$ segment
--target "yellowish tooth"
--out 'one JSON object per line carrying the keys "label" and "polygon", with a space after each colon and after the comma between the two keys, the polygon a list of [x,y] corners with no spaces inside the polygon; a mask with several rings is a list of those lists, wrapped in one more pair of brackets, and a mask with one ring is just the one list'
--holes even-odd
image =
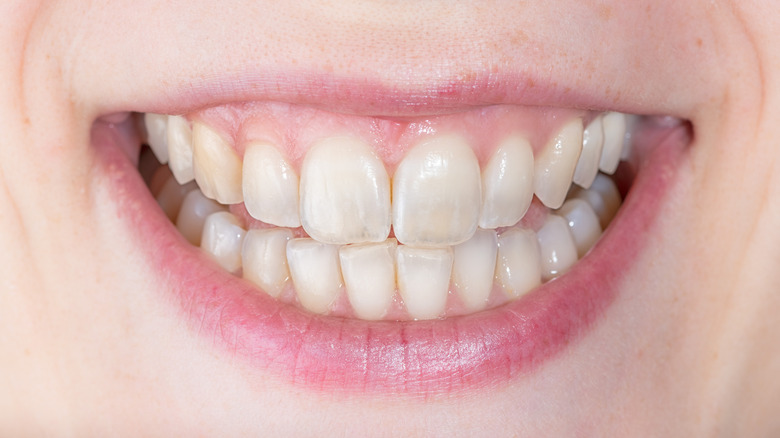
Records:
{"label": "yellowish tooth", "polygon": [[179,184],[186,184],[194,179],[193,167],[192,132],[188,121],[183,116],[168,116],[167,131],[167,138],[169,161],[169,166],[171,171]]}
{"label": "yellowish tooth", "polygon": [[478,311],[485,308],[493,288],[494,274],[496,270],[497,244],[496,231],[478,228],[473,237],[467,241],[453,247],[454,259],[452,277],[455,288],[465,306],[471,311]]}
{"label": "yellowish tooth", "polygon": [[299,179],[297,174],[290,164],[276,147],[268,143],[256,142],[246,146],[243,163],[243,196],[246,209],[253,218],[266,223],[285,227],[296,228],[300,226],[299,211]]}
{"label": "yellowish tooth", "polygon": [[339,295],[343,284],[339,263],[338,246],[323,243],[307,238],[291,239],[287,245],[287,256],[289,268],[299,301],[304,308],[315,313],[324,314],[329,312]]}
{"label": "yellowish tooth", "polygon": [[415,248],[403,245],[398,247],[396,251],[397,261],[397,274],[398,288],[407,310],[412,318],[420,320],[439,318],[446,309],[446,304],[453,261],[452,248]]}
{"label": "yellowish tooth", "polygon": [[144,113],[144,123],[147,133],[147,138],[150,148],[158,160],[161,164],[165,164],[169,161],[167,138],[167,124],[168,116],[160,114]]}
{"label": "yellowish tooth", "polygon": [[607,174],[613,174],[616,170],[619,164],[626,133],[626,115],[616,112],[610,112],[603,116],[604,144],[599,166],[600,170]]}
{"label": "yellowish tooth", "polygon": [[243,202],[242,183],[242,161],[228,142],[223,139],[221,135],[203,123],[193,122],[192,134],[193,152],[193,162],[195,178],[204,195],[223,204],[236,204]]}
{"label": "yellowish tooth", "polygon": [[396,287],[395,253],[397,245],[396,240],[392,238],[380,243],[368,243],[342,246],[339,252],[341,264],[341,269],[350,303],[356,315],[361,319],[378,320],[384,317],[391,306]]}
{"label": "yellowish tooth", "polygon": [[496,265],[496,274],[508,296],[515,298],[523,295],[541,284],[541,266],[539,244],[536,234],[533,230],[518,228],[512,228],[505,231],[498,236],[498,259]]}
{"label": "yellowish tooth", "polygon": [[534,162],[533,151],[529,142],[521,136],[511,136],[503,141],[492,155],[488,163],[482,171],[482,207],[479,222],[480,228],[489,229],[514,225],[523,217],[530,205],[533,197],[533,184]]}
{"label": "yellowish tooth", "polygon": [[601,158],[604,139],[602,120],[602,116],[598,116],[588,124],[583,134],[583,144],[582,151],[577,164],[573,178],[573,182],[584,188],[590,187],[598,172],[599,162]]}
{"label": "yellowish tooth", "polygon": [[554,214],[550,214],[542,227],[537,233],[541,257],[542,277],[546,280],[554,278],[564,273],[573,265],[578,261],[577,250],[567,224],[563,218]]}
{"label": "yellowish tooth", "polygon": [[206,219],[201,240],[201,248],[205,250],[222,268],[229,272],[234,273],[242,267],[241,248],[246,231],[242,228],[237,218],[231,213],[222,211],[211,214]]}
{"label": "yellowish tooth", "polygon": [[242,249],[243,271],[243,278],[255,284],[271,296],[277,297],[282,293],[288,282],[290,277],[286,254],[288,241],[292,240],[292,231],[284,228],[270,228],[268,229],[252,229],[247,232]]}
{"label": "yellowish tooth", "polygon": [[563,126],[555,137],[550,140],[535,158],[534,181],[534,192],[541,202],[546,206],[552,209],[557,209],[562,205],[568,192],[582,147],[583,137],[583,128],[581,119],[574,119]]}

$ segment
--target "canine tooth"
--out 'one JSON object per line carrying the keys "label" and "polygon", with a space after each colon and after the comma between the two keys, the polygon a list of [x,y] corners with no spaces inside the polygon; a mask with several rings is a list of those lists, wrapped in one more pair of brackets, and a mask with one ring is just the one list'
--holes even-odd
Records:
{"label": "canine tooth", "polygon": [[177,217],[176,226],[182,235],[194,246],[200,246],[203,228],[206,217],[213,213],[220,211],[224,211],[224,207],[212,200],[205,197],[200,190],[193,190],[184,197],[181,208]]}
{"label": "canine tooth", "polygon": [[557,209],[562,205],[566,197],[582,147],[583,135],[583,128],[581,119],[575,119],[564,125],[555,137],[548,142],[535,159],[534,180],[534,192],[541,202],[546,206],[552,209]]}
{"label": "canine tooth", "polygon": [[144,123],[147,133],[147,138],[150,148],[159,162],[162,164],[168,163],[169,158],[167,136],[167,122],[168,116],[160,114],[144,113]]}
{"label": "canine tooth", "polygon": [[439,317],[445,311],[453,260],[453,253],[451,248],[417,248],[403,245],[396,248],[398,289],[410,316],[416,319],[433,319]]}
{"label": "canine tooth", "polygon": [[624,114],[616,112],[611,112],[603,115],[604,144],[599,166],[601,171],[610,175],[614,173],[619,163],[626,132],[626,118]]}
{"label": "canine tooth", "polygon": [[598,172],[599,163],[602,153],[604,138],[602,116],[598,116],[588,124],[583,133],[583,143],[582,150],[575,171],[573,178],[573,182],[584,188],[590,187]]}
{"label": "canine tooth", "polygon": [[300,227],[299,211],[299,179],[297,174],[290,164],[273,145],[266,143],[252,143],[245,150],[243,162],[243,194],[245,206],[250,215],[254,218],[267,223],[279,226],[295,228]]}
{"label": "canine tooth", "polygon": [[481,205],[481,180],[479,164],[473,152],[464,139],[456,136],[441,136],[418,145],[407,154],[398,166],[393,179],[393,225],[396,238],[403,244],[418,246],[433,246],[452,245],[464,242],[472,236],[476,229]]}
{"label": "canine tooth", "polygon": [[619,209],[621,204],[621,197],[619,192],[613,181],[608,177],[602,174],[599,174],[592,185],[590,189],[578,191],[575,196],[588,202],[596,214],[599,218],[599,222],[603,231],[607,227],[614,217]]}
{"label": "canine tooth", "polygon": [[395,253],[397,245],[396,240],[392,238],[380,243],[368,243],[342,246],[339,251],[342,273],[350,303],[357,316],[362,319],[377,320],[385,316],[392,303],[396,288]]}
{"label": "canine tooth", "polygon": [[343,283],[339,265],[338,246],[322,243],[309,238],[291,239],[287,245],[287,254],[288,264],[293,282],[300,302],[303,307],[311,312],[323,314],[328,312],[331,308],[339,294]]}
{"label": "canine tooth", "polygon": [[284,289],[290,277],[287,259],[287,244],[292,238],[292,231],[284,228],[271,228],[267,229],[252,229],[247,232],[242,248],[243,272],[243,278],[255,284],[271,296],[278,297]]}
{"label": "canine tooth", "polygon": [[390,185],[389,178],[382,162],[366,144],[354,138],[336,137],[320,141],[309,150],[302,163],[300,187],[300,217],[302,226],[310,236],[319,241],[334,244],[380,242],[386,239],[389,234],[391,221],[390,208]]}
{"label": "canine tooth", "polygon": [[223,204],[235,204],[243,201],[242,184],[242,161],[230,145],[215,131],[203,123],[194,122],[192,130],[193,158],[193,163],[195,178],[204,195]]}
{"label": "canine tooth", "polygon": [[181,116],[168,116],[167,133],[167,138],[169,161],[169,166],[176,180],[182,185],[194,180],[193,163],[192,131],[187,120]]}
{"label": "canine tooth", "polygon": [[512,228],[505,231],[498,236],[498,247],[496,269],[497,276],[507,294],[512,297],[519,297],[541,284],[541,268],[539,244],[535,231],[528,229]]}
{"label": "canine tooth", "polygon": [[598,217],[589,204],[583,200],[575,198],[566,201],[557,214],[563,217],[566,221],[577,249],[578,258],[584,256],[587,252],[599,238],[602,232]]}
{"label": "canine tooth", "polygon": [[241,248],[246,231],[241,226],[236,216],[228,212],[221,211],[209,215],[206,219],[201,240],[201,247],[221,266],[229,272],[234,273],[238,271],[242,265]]}
{"label": "canine tooth", "polygon": [[197,189],[197,185],[193,182],[181,185],[171,176],[163,186],[156,197],[156,200],[171,222],[175,223],[184,198],[190,191]]}
{"label": "canine tooth", "polygon": [[561,217],[550,213],[542,227],[537,233],[541,257],[542,276],[546,280],[556,277],[562,274],[578,261],[577,251],[566,221]]}
{"label": "canine tooth", "polygon": [[453,254],[454,258],[452,275],[455,288],[466,307],[472,311],[478,311],[485,308],[493,286],[493,281],[496,268],[497,246],[497,238],[495,230],[486,230],[479,228],[471,239],[453,247]]}
{"label": "canine tooth", "polygon": [[482,206],[479,222],[480,227],[486,229],[492,229],[503,226],[511,226],[518,222],[526,212],[531,203],[533,196],[533,181],[534,163],[533,150],[527,140],[518,136],[513,136],[504,140],[494,152],[482,173]]}

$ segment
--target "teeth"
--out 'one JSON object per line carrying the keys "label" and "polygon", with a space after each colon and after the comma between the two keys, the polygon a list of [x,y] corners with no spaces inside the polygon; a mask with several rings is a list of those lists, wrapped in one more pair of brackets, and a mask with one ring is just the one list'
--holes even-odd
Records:
{"label": "teeth", "polygon": [[594,181],[590,189],[577,191],[575,197],[582,199],[589,203],[598,217],[603,231],[615,216],[621,205],[621,197],[619,192],[613,181],[610,178],[600,174]]}
{"label": "teeth", "polygon": [[590,187],[598,172],[599,162],[601,158],[604,139],[602,119],[602,116],[598,116],[587,126],[583,133],[583,145],[581,154],[577,164],[573,178],[573,182],[584,188]]}
{"label": "teeth", "polygon": [[241,248],[246,231],[240,225],[239,220],[232,214],[224,211],[213,213],[207,217],[204,226],[201,242],[201,247],[228,272],[234,273],[238,271],[242,265]]}
{"label": "teeth", "polygon": [[599,165],[601,171],[610,175],[615,172],[619,163],[626,134],[626,118],[624,114],[615,112],[611,112],[603,115],[604,144],[602,154]]}
{"label": "teeth", "polygon": [[580,119],[575,119],[564,125],[556,136],[547,143],[535,160],[534,179],[534,192],[541,202],[546,206],[552,209],[557,209],[563,204],[573,177],[582,146],[583,138],[583,127]]}
{"label": "teeth", "polygon": [[311,312],[323,314],[330,310],[340,293],[343,283],[339,265],[338,246],[323,243],[307,238],[289,240],[287,246],[287,258],[292,279],[300,302],[303,307]]}
{"label": "teeth", "polygon": [[144,122],[147,133],[147,137],[150,148],[158,160],[162,164],[166,164],[169,159],[167,139],[167,122],[168,116],[159,114],[147,113],[144,116]]}
{"label": "teeth", "polygon": [[382,162],[367,145],[356,139],[341,137],[324,140],[311,147],[302,164],[300,193],[301,199],[300,213],[302,226],[307,233],[318,241],[334,244],[380,242],[386,239],[390,230],[390,182]]}
{"label": "teeth", "polygon": [[292,233],[289,229],[275,228],[268,229],[252,229],[247,232],[242,248],[243,270],[243,277],[255,284],[271,296],[278,297],[284,289],[290,277],[286,255],[288,241],[292,240]]}
{"label": "teeth", "polygon": [[577,255],[577,251],[572,237],[569,231],[567,223],[562,217],[556,215],[550,214],[542,227],[537,233],[541,257],[542,276],[544,280],[548,280],[558,276],[565,272],[578,260]]}
{"label": "teeth", "polygon": [[241,160],[231,146],[215,131],[204,124],[196,122],[193,125],[192,141],[193,147],[193,163],[195,178],[204,195],[223,204],[235,204],[243,201],[242,186],[242,164]]}
{"label": "teeth", "polygon": [[492,230],[477,229],[473,237],[467,241],[454,247],[453,251],[454,259],[452,276],[454,285],[461,299],[467,308],[472,311],[478,311],[485,308],[493,286],[497,252],[497,239],[496,232]]}
{"label": "teeth", "polygon": [[507,294],[512,297],[519,297],[541,284],[541,268],[539,244],[536,233],[528,229],[513,228],[503,232],[498,238],[498,260],[496,264],[497,276]]}
{"label": "teeth", "polygon": [[179,184],[186,184],[194,179],[193,166],[192,132],[188,122],[183,116],[168,116],[167,137],[169,164],[171,171]]}
{"label": "teeth", "polygon": [[433,249],[421,248],[414,248],[407,246],[399,246],[396,251],[398,289],[410,316],[415,319],[433,319],[439,317],[445,311],[453,260],[452,248],[437,248]]}
{"label": "teeth", "polygon": [[557,213],[566,220],[577,250],[578,257],[582,257],[591,248],[601,235],[602,230],[598,218],[590,205],[582,199],[574,199],[567,200]]}
{"label": "teeth", "polygon": [[389,239],[380,243],[360,244],[344,246],[339,250],[342,272],[348,296],[353,309],[358,317],[369,320],[378,320],[385,316],[392,303],[396,288],[395,255],[397,244],[395,239]]}
{"label": "teeth", "polygon": [[633,142],[634,132],[636,127],[640,120],[640,117],[636,115],[626,115],[626,132],[623,143],[621,156],[620,159],[623,160],[628,160],[631,155],[633,147]]}
{"label": "teeth", "polygon": [[156,197],[156,200],[171,222],[175,223],[184,198],[190,191],[197,189],[197,185],[193,182],[188,183],[184,185],[180,185],[173,177],[170,177],[163,186]]}
{"label": "teeth", "polygon": [[412,149],[400,163],[393,177],[393,224],[396,238],[403,244],[418,246],[435,246],[452,245],[464,242],[472,236],[476,229],[481,202],[481,180],[479,164],[472,150],[461,137],[453,136],[442,136],[421,144]]}
{"label": "teeth", "polygon": [[186,195],[182,203],[177,219],[176,226],[180,233],[194,246],[200,246],[203,228],[206,217],[213,213],[224,210],[223,206],[205,197],[200,190],[193,190]]}
{"label": "teeth", "polygon": [[526,212],[531,203],[533,195],[533,181],[534,163],[533,150],[527,140],[516,135],[503,141],[494,153],[482,173],[483,203],[478,226],[485,229],[492,229],[503,226],[511,226],[518,222]]}
{"label": "teeth", "polygon": [[298,212],[299,190],[299,181],[298,176],[290,164],[274,146],[266,143],[254,143],[247,147],[244,154],[243,167],[243,195],[246,209],[253,218],[277,226],[296,228],[300,226],[300,221]]}

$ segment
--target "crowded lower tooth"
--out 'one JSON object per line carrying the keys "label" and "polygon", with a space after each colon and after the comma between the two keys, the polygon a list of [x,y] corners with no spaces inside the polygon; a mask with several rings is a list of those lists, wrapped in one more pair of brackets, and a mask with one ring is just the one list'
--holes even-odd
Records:
{"label": "crowded lower tooth", "polygon": [[299,179],[296,172],[276,147],[267,143],[256,142],[246,146],[243,162],[243,196],[246,209],[252,217],[263,222],[278,226],[296,228],[300,226],[299,211]]}
{"label": "crowded lower tooth", "polygon": [[314,313],[324,314],[329,312],[340,293],[343,283],[339,263],[338,246],[322,243],[309,238],[291,239],[287,245],[287,256],[289,269],[300,304],[306,309]]}
{"label": "crowded lower tooth", "polygon": [[556,209],[562,205],[568,192],[582,147],[583,131],[582,120],[574,119],[563,126],[555,137],[550,140],[538,154],[535,159],[534,178],[534,192],[541,202],[549,208]]}
{"label": "crowded lower tooth", "polygon": [[156,197],[157,202],[170,220],[175,223],[184,198],[190,191],[197,189],[197,185],[193,182],[181,185],[171,176],[161,189]]}
{"label": "crowded lower tooth", "polygon": [[566,201],[557,214],[566,220],[577,250],[578,257],[582,257],[595,243],[601,235],[602,230],[598,218],[590,205],[582,199],[575,198]]}
{"label": "crowded lower tooth", "polygon": [[201,247],[224,269],[229,272],[234,273],[238,271],[242,265],[241,248],[246,231],[241,226],[237,218],[229,212],[222,211],[210,214],[206,219],[201,240]]}
{"label": "crowded lower tooth", "polygon": [[147,134],[147,141],[150,148],[160,163],[164,164],[168,163],[169,158],[167,136],[167,122],[168,116],[160,114],[146,113],[144,116],[144,123]]}
{"label": "crowded lower tooth", "polygon": [[282,292],[288,283],[290,276],[287,260],[287,244],[292,238],[292,232],[288,229],[276,228],[268,229],[253,229],[248,231],[244,239],[242,250],[243,272],[243,278],[255,284],[271,296],[278,297]]}
{"label": "crowded lower tooth", "polygon": [[567,224],[566,220],[559,216],[550,214],[547,218],[542,228],[538,230],[537,235],[539,243],[542,277],[545,281],[556,277],[567,271],[578,259],[577,250]]}
{"label": "crowded lower tooth", "polygon": [[604,143],[601,157],[599,167],[601,171],[610,175],[615,172],[619,163],[625,138],[626,130],[626,115],[616,112],[610,112],[603,116]]}
{"label": "crowded lower tooth", "polygon": [[479,222],[480,227],[486,229],[492,229],[503,226],[511,226],[518,222],[526,212],[531,203],[533,195],[533,181],[534,163],[533,150],[527,140],[518,136],[513,136],[504,140],[494,152],[482,173],[483,202]]}
{"label": "crowded lower tooth", "polygon": [[195,178],[193,170],[193,158],[192,131],[188,122],[183,116],[168,116],[167,133],[167,138],[169,161],[169,166],[175,178],[181,184],[185,184],[191,181]]}
{"label": "crowded lower tooth", "polygon": [[434,319],[442,315],[445,311],[453,262],[452,248],[415,248],[403,245],[396,249],[398,290],[410,316],[415,319]]}
{"label": "crowded lower tooth", "polygon": [[377,320],[383,318],[391,306],[396,288],[395,255],[397,244],[396,239],[389,239],[380,243],[369,243],[342,246],[339,252],[342,273],[350,303],[356,315],[360,318],[370,320]]}
{"label": "crowded lower tooth", "polygon": [[193,164],[195,178],[204,195],[223,204],[235,204],[243,201],[242,184],[242,161],[228,142],[223,139],[221,135],[203,123],[194,122],[192,130]]}
{"label": "crowded lower tooth", "polygon": [[177,217],[176,226],[180,233],[194,246],[200,246],[203,228],[207,216],[216,212],[226,210],[223,206],[212,200],[205,197],[200,190],[191,190],[185,197],[182,203],[179,213]]}
{"label": "crowded lower tooth", "polygon": [[478,311],[485,308],[493,286],[497,252],[497,236],[495,231],[478,228],[473,237],[467,241],[453,247],[453,269],[452,276],[454,286],[466,308],[472,311]]}
{"label": "crowded lower tooth", "polygon": [[536,234],[533,230],[518,228],[512,228],[505,231],[498,236],[498,247],[496,267],[496,274],[506,293],[511,297],[518,297],[528,292],[541,284],[541,268],[539,244]]}
{"label": "crowded lower tooth", "polygon": [[584,188],[590,187],[598,172],[599,162],[601,158],[604,138],[602,122],[602,116],[598,116],[588,124],[583,133],[583,145],[581,154],[576,166],[573,178],[573,182]]}

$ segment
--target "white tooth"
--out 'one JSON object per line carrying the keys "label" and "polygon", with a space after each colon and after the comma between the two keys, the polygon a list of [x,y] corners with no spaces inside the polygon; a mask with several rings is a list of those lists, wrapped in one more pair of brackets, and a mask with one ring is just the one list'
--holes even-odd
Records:
{"label": "white tooth", "polygon": [[279,226],[295,228],[301,226],[298,211],[299,181],[298,176],[290,164],[273,145],[266,143],[252,143],[245,150],[243,162],[243,196],[246,209],[252,217],[263,222]]}
{"label": "white tooth", "polygon": [[256,285],[273,297],[278,297],[284,289],[290,277],[286,253],[287,244],[292,238],[292,231],[284,228],[271,228],[267,229],[252,229],[247,232],[242,249],[243,271],[243,277]]}
{"label": "white tooth", "polygon": [[343,283],[339,265],[338,246],[326,244],[307,238],[289,240],[287,247],[287,258],[292,279],[300,302],[303,307],[311,312],[323,314],[329,311],[339,295]]}
{"label": "white tooth", "polygon": [[187,120],[181,116],[169,116],[167,128],[168,135],[167,139],[169,159],[169,165],[174,176],[180,184],[186,184],[194,179],[193,166],[192,131]]}
{"label": "white tooth", "polygon": [[600,170],[608,174],[613,174],[617,168],[619,163],[626,132],[626,119],[624,114],[616,112],[611,112],[603,115],[604,144],[602,154],[599,165]]}
{"label": "white tooth", "polygon": [[494,276],[496,269],[497,245],[497,238],[495,230],[486,230],[479,228],[471,239],[463,243],[453,247],[454,260],[452,277],[455,288],[466,307],[471,311],[478,311],[485,308],[493,287]]}
{"label": "white tooth", "polygon": [[197,185],[193,182],[181,185],[171,176],[163,186],[156,197],[157,201],[171,222],[175,223],[184,198],[190,191],[197,189]]}
{"label": "white tooth", "polygon": [[166,164],[169,159],[167,139],[167,122],[168,116],[166,115],[149,113],[144,113],[144,123],[147,133],[147,138],[150,148],[158,160],[162,164]]}
{"label": "white tooth", "polygon": [[342,246],[339,252],[342,272],[348,296],[352,307],[358,317],[363,319],[378,320],[385,316],[392,303],[396,288],[395,255],[397,244],[396,240],[392,238],[380,243],[368,243]]}
{"label": "white tooth", "polygon": [[536,234],[533,230],[517,228],[505,230],[498,238],[498,259],[496,265],[496,274],[506,293],[511,297],[519,297],[541,284],[541,267],[539,246]]}
{"label": "white tooth", "polygon": [[626,132],[624,138],[620,160],[628,160],[631,155],[633,147],[633,141],[636,127],[639,122],[640,118],[638,115],[626,115]]}
{"label": "white tooth", "polygon": [[482,207],[479,222],[480,227],[486,229],[492,229],[503,226],[511,226],[518,222],[526,212],[531,203],[533,196],[533,183],[534,161],[532,146],[523,137],[513,136],[504,140],[493,154],[482,173]]}
{"label": "white tooth", "polygon": [[203,123],[194,122],[192,131],[193,157],[193,163],[195,178],[204,195],[223,204],[235,204],[243,201],[242,186],[242,161],[229,143],[222,138],[218,133]]}
{"label": "white tooth", "polygon": [[548,280],[564,273],[573,265],[578,261],[577,251],[566,221],[561,217],[550,213],[542,227],[537,233],[541,257],[542,274],[543,279]]}
{"label": "white tooth", "polygon": [[205,250],[219,265],[229,272],[234,273],[238,271],[242,265],[241,249],[246,231],[241,226],[236,216],[228,212],[215,212],[208,216],[205,221],[201,243],[201,248]]}
{"label": "white tooth", "polygon": [[599,162],[601,158],[604,139],[602,117],[598,116],[592,121],[588,125],[583,133],[583,145],[581,154],[577,164],[573,178],[573,182],[585,188],[590,187],[598,172]]}
{"label": "white tooth", "polygon": [[400,163],[393,177],[393,226],[396,238],[403,244],[418,246],[437,246],[458,244],[468,240],[476,230],[481,204],[481,180],[479,164],[472,150],[463,138],[455,136],[441,136],[418,145],[411,150]]}
{"label": "white tooth", "polygon": [[621,204],[621,197],[619,192],[613,181],[608,177],[602,174],[599,174],[592,185],[590,189],[578,191],[575,196],[588,202],[596,214],[599,218],[599,222],[603,231],[607,227],[614,217],[619,209]]}
{"label": "white tooth", "polygon": [[354,138],[339,137],[326,139],[317,143],[308,152],[301,167],[300,198],[300,217],[303,228],[310,236],[318,241],[335,244],[374,242],[384,241],[389,234],[391,221],[390,210],[390,181],[382,162],[366,144]]}
{"label": "white tooth", "polygon": [[601,235],[602,230],[597,215],[589,204],[583,200],[574,198],[566,201],[557,214],[561,216],[566,220],[573,238],[577,251],[578,257],[582,257],[595,243]]}
{"label": "white tooth", "polygon": [[396,251],[397,261],[397,278],[399,292],[410,316],[415,319],[433,319],[442,315],[445,311],[453,260],[453,253],[451,248],[415,248],[403,245],[398,247]]}
{"label": "white tooth", "polygon": [[553,209],[557,209],[563,204],[571,182],[582,147],[583,135],[583,128],[581,119],[574,119],[563,126],[555,137],[551,139],[539,153],[535,159],[534,180],[534,192],[541,202],[546,206]]}
{"label": "white tooth", "polygon": [[194,246],[199,246],[201,242],[202,232],[204,223],[207,216],[215,212],[224,211],[224,207],[214,201],[207,198],[198,190],[193,190],[184,197],[181,208],[177,217],[176,226],[180,233]]}

